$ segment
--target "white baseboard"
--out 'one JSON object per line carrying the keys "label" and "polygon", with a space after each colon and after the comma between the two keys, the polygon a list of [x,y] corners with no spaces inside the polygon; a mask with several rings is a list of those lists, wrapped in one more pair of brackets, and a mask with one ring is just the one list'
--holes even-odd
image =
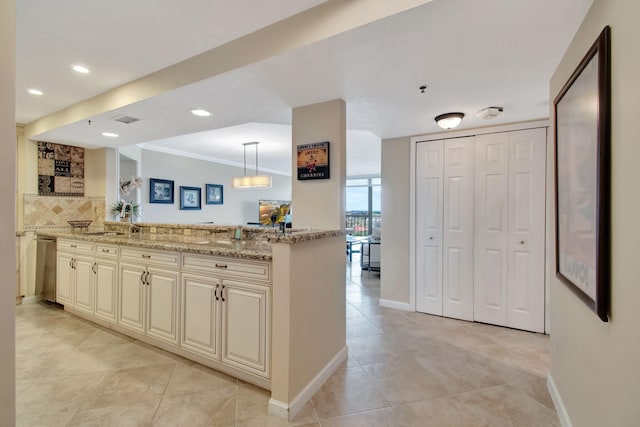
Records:
{"label": "white baseboard", "polygon": [[284,419],[291,421],[302,409],[305,405],[322,386],[337,369],[348,357],[348,349],[345,345],[325,366],[300,392],[289,404],[272,399],[269,400],[269,413]]}
{"label": "white baseboard", "polygon": [[558,416],[562,427],[573,427],[572,423],[569,417],[561,397],[559,394],[552,377],[550,372],[547,377],[547,387],[550,394],[552,398]]}
{"label": "white baseboard", "polygon": [[391,308],[406,311],[414,311],[409,303],[406,303],[392,300],[380,299],[378,304],[382,307]]}
{"label": "white baseboard", "polygon": [[43,297],[41,296],[33,295],[31,296],[23,297],[22,300],[22,304],[32,304],[37,303],[43,300]]}
{"label": "white baseboard", "polygon": [[268,405],[268,413],[275,416],[288,421],[289,411],[289,407],[286,403],[272,399],[270,399]]}

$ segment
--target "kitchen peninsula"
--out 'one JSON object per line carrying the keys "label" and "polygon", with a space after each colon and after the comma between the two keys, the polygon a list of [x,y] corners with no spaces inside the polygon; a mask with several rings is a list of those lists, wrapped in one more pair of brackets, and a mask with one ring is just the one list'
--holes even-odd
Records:
{"label": "kitchen peninsula", "polygon": [[132,231],[127,223],[105,222],[104,231],[87,233],[52,232],[58,240],[57,300],[71,313],[270,390],[269,411],[284,418],[292,418],[346,358],[344,230],[294,230],[283,235],[272,229],[240,227],[241,239],[236,239],[238,228],[230,226],[136,223]]}

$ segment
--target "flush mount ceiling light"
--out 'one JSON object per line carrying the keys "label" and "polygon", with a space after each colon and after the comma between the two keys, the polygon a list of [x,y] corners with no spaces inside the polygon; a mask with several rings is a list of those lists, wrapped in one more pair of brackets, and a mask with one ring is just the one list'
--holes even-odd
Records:
{"label": "flush mount ceiling light", "polygon": [[458,126],[461,122],[464,117],[464,113],[458,112],[454,112],[452,113],[448,113],[437,116],[435,120],[440,127],[444,129],[452,129]]}
{"label": "flush mount ceiling light", "polygon": [[115,138],[119,136],[118,134],[110,132],[103,132],[102,135],[106,137]]}
{"label": "flush mount ceiling light", "polygon": [[202,117],[207,117],[211,115],[211,113],[205,110],[201,109],[195,109],[190,112],[194,115]]}
{"label": "flush mount ceiling light", "polygon": [[[244,157],[244,175],[240,177],[234,177],[232,180],[232,188],[270,188],[272,185],[272,181],[271,176],[265,175],[258,175],[258,146],[259,142],[249,142],[243,143]],[[255,175],[247,176],[246,165],[246,152],[247,146],[255,146],[256,155],[255,170]]]}
{"label": "flush mount ceiling light", "polygon": [[72,65],[72,69],[77,72],[81,74],[87,74],[91,71],[86,67],[81,65]]}
{"label": "flush mount ceiling light", "polygon": [[44,94],[43,93],[41,90],[33,88],[31,88],[27,90],[29,94],[36,95],[40,96]]}

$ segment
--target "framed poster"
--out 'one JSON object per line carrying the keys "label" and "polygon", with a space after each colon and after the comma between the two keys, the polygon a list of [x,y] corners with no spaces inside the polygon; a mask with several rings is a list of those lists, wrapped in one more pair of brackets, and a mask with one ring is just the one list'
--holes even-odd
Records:
{"label": "framed poster", "polygon": [[170,180],[158,179],[150,178],[150,183],[149,187],[150,191],[149,199],[149,203],[153,203],[174,204],[174,181]]}
{"label": "framed poster", "polygon": [[38,142],[38,194],[43,195],[66,196],[84,196],[84,148],[45,142]]}
{"label": "framed poster", "polygon": [[298,180],[330,179],[330,164],[329,141],[297,145],[297,174]]}
{"label": "framed poster", "polygon": [[201,187],[194,187],[180,186],[180,210],[201,210]]}
{"label": "framed poster", "polygon": [[205,184],[206,194],[206,204],[223,204],[223,185],[213,184]]}
{"label": "framed poster", "polygon": [[566,284],[604,321],[608,321],[610,286],[609,200],[610,176],[610,29],[606,26],[554,101],[555,109],[556,235],[556,276]]}

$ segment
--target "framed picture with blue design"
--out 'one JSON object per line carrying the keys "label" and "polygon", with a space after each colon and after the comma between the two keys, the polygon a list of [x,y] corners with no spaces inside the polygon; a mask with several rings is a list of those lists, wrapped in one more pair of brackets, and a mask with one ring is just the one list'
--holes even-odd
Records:
{"label": "framed picture with blue design", "polygon": [[201,210],[201,187],[196,187],[180,186],[180,210]]}
{"label": "framed picture with blue design", "polygon": [[211,205],[219,205],[223,204],[223,185],[215,184],[206,184],[206,204]]}
{"label": "framed picture with blue design", "polygon": [[150,191],[149,198],[149,203],[174,204],[174,181],[170,180],[150,178],[150,183],[149,187]]}

